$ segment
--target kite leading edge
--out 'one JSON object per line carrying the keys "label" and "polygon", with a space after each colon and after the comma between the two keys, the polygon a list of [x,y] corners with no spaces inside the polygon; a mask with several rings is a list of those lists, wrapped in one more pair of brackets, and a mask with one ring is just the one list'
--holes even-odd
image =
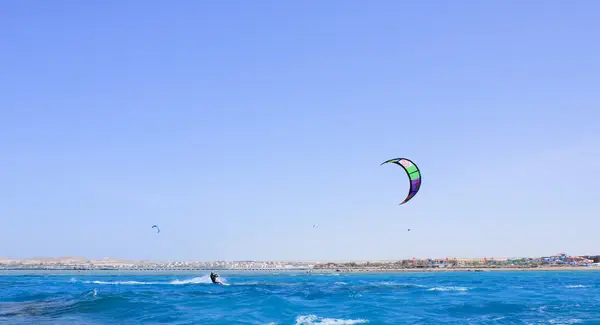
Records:
{"label": "kite leading edge", "polygon": [[396,158],[385,161],[381,165],[388,163],[393,163],[403,168],[407,174],[409,178],[409,182],[410,186],[408,194],[404,200],[400,204],[400,205],[404,204],[414,197],[420,189],[422,177],[419,169],[414,162],[406,158]]}

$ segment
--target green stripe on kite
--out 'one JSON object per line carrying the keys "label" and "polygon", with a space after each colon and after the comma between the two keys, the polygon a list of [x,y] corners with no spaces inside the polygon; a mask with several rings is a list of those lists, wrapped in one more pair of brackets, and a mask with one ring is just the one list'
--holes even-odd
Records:
{"label": "green stripe on kite", "polygon": [[419,170],[417,169],[415,165],[411,165],[411,166],[405,168],[409,174],[411,174],[415,172],[419,172]]}

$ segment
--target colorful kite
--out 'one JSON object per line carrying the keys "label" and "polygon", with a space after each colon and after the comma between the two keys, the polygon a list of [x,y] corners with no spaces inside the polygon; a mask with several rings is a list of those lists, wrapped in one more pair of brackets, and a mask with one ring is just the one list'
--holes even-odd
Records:
{"label": "colorful kite", "polygon": [[404,158],[394,158],[396,159],[391,159],[384,162],[381,165],[388,163],[392,163],[396,164],[400,166],[404,169],[408,176],[410,181],[410,188],[407,197],[399,204],[401,205],[407,202],[415,196],[420,189],[422,177],[420,171],[416,165],[411,160]]}

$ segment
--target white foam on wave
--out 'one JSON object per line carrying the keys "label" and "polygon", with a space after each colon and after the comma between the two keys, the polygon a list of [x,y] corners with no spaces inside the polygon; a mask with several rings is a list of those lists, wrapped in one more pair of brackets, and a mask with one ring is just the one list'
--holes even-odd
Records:
{"label": "white foam on wave", "polygon": [[468,288],[462,287],[453,286],[449,286],[447,287],[434,287],[427,290],[430,291],[468,291]]}
{"label": "white foam on wave", "polygon": [[82,281],[82,283],[90,284],[111,285],[151,285],[160,284],[164,284],[166,283],[156,282],[151,282],[131,281],[100,281],[96,280],[94,281]]}
{"label": "white foam on wave", "polygon": [[587,285],[566,285],[566,288],[588,288],[591,286]]}
{"label": "white foam on wave", "polygon": [[353,320],[351,319],[341,319],[327,318],[319,317],[315,315],[305,315],[296,317],[296,325],[310,325],[314,324],[333,325],[350,325],[357,324],[368,323],[368,320],[360,319]]}
{"label": "white foam on wave", "polygon": [[401,282],[385,281],[381,281],[377,282],[373,282],[372,284],[377,286],[384,287],[388,286],[393,287],[417,288],[427,288],[427,286],[422,285],[418,284]]}
{"label": "white foam on wave", "polygon": [[[211,284],[212,282],[209,276],[203,276],[201,277],[197,277],[189,279],[181,280],[174,280],[168,283],[171,284],[175,285],[192,284]],[[224,280],[220,278],[221,282],[222,281]]]}
{"label": "white foam on wave", "polygon": [[551,324],[559,324],[563,325],[570,324],[574,324],[583,323],[583,320],[579,319],[553,319],[548,321]]}
{"label": "white foam on wave", "polygon": [[[144,281],[105,281],[93,280],[79,281],[73,277],[69,282],[79,282],[88,284],[111,285],[175,285],[198,284],[213,284],[209,276],[203,276],[201,277],[195,277],[190,279],[167,281],[169,282],[151,281],[146,282]],[[229,285],[222,279],[224,285]]]}
{"label": "white foam on wave", "polygon": [[248,281],[250,282],[246,282],[236,283],[236,285],[260,285],[261,283],[257,281]]}

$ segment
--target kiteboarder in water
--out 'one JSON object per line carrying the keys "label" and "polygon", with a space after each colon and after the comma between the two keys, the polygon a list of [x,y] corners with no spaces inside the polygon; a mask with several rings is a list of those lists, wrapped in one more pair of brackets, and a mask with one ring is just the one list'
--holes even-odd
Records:
{"label": "kiteboarder in water", "polygon": [[212,283],[217,284],[221,284],[223,283],[219,280],[218,279],[219,275],[217,273],[213,272],[211,272],[210,276]]}

